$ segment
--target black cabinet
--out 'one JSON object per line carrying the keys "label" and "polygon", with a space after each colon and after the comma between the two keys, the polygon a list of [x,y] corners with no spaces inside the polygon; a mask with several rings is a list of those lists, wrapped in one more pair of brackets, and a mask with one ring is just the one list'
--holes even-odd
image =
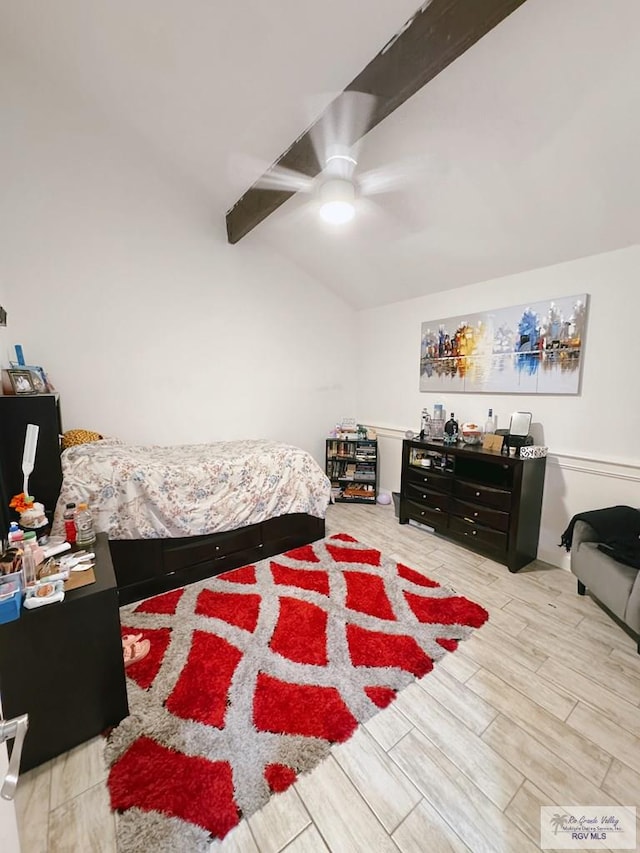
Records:
{"label": "black cabinet", "polygon": [[325,471],[331,482],[333,498],[336,502],[363,503],[375,503],[377,496],[378,472],[378,453],[377,440],[365,439],[352,440],[326,439]]}
{"label": "black cabinet", "polygon": [[39,502],[43,503],[48,516],[52,518],[63,481],[60,456],[60,436],[62,431],[59,400],[57,393],[28,396],[0,396],[0,475],[5,494],[8,498],[23,491],[22,462],[27,424],[40,426],[33,473],[29,476],[29,491]]}
{"label": "black cabinet", "polygon": [[120,628],[118,593],[106,534],[99,534],[94,547],[96,582],[66,593],[64,601],[32,610],[23,610],[19,620],[0,625],[0,686],[4,716],[8,719],[27,712],[30,718],[22,755],[21,770],[26,771],[88,740],[121,721],[128,713],[128,709]]}
{"label": "black cabinet", "polygon": [[503,564],[514,573],[537,557],[546,458],[522,459],[467,445],[446,447],[439,443],[405,439],[403,444],[401,494],[399,518],[401,524],[414,520],[426,525],[435,531]]}

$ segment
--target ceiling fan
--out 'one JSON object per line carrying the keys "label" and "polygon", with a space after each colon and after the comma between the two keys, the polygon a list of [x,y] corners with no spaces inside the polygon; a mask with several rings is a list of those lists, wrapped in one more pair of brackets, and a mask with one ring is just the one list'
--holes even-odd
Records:
{"label": "ceiling fan", "polygon": [[331,225],[342,225],[354,219],[357,205],[361,198],[397,189],[407,182],[416,165],[406,161],[367,171],[358,171],[362,138],[371,126],[377,99],[372,95],[356,91],[347,90],[334,100],[308,131],[320,169],[315,177],[274,163],[252,186],[256,189],[308,193],[315,199],[321,219]]}
{"label": "ceiling fan", "polygon": [[[347,208],[363,201],[362,197],[394,188],[390,185],[415,180],[415,172],[405,164],[396,169],[386,167],[371,174],[358,170],[357,135],[338,136],[330,140],[338,146],[338,157],[333,157],[325,145],[314,154],[315,124],[329,126],[340,122],[326,120],[341,114],[354,117],[349,105],[353,101],[368,99],[374,110],[370,121],[363,129],[363,134],[380,123],[514,11],[524,4],[525,0],[439,0],[425,0],[417,11],[356,76],[309,130],[299,136],[267,171],[269,176],[252,183],[264,170],[251,169],[243,186],[250,185],[225,213],[227,237],[230,244],[237,243],[289,199],[294,192],[313,192],[344,203],[344,215],[349,215]],[[238,179],[242,170],[236,156],[232,180]],[[419,171],[424,164],[420,154],[416,159]],[[281,163],[291,171],[281,172]],[[335,178],[337,183],[325,186]]]}

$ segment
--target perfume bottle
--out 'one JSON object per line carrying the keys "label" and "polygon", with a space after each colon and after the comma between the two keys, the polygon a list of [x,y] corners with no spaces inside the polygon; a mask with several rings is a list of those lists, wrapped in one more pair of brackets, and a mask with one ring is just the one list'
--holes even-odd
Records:
{"label": "perfume bottle", "polygon": [[458,423],[455,419],[454,412],[451,412],[451,416],[444,425],[444,440],[446,444],[455,444],[458,439]]}

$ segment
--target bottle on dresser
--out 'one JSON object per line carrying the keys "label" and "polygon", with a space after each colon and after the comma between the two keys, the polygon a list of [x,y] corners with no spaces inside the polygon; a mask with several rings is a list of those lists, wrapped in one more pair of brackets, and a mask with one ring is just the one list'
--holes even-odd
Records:
{"label": "bottle on dresser", "polygon": [[484,431],[485,434],[491,434],[495,433],[496,426],[495,425],[495,419],[493,414],[493,410],[491,407],[488,411],[487,421],[485,422]]}
{"label": "bottle on dresser", "polygon": [[80,546],[91,544],[97,539],[94,531],[92,514],[86,503],[80,503],[75,513],[76,539],[76,544]]}
{"label": "bottle on dresser", "polygon": [[24,534],[16,521],[11,521],[8,533],[8,538],[9,544],[18,542],[22,542],[24,538]]}
{"label": "bottle on dresser", "polygon": [[454,416],[454,412],[451,412],[451,416],[444,425],[444,440],[445,444],[453,444],[457,443],[459,430],[458,422]]}
{"label": "bottle on dresser", "polygon": [[66,504],[63,515],[65,539],[69,544],[75,544],[77,532],[76,530],[75,519],[76,505],[74,501]]}

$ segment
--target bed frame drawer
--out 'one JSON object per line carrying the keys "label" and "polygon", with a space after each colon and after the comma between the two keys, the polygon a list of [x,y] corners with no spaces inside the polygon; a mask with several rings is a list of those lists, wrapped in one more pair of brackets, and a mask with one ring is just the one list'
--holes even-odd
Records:
{"label": "bed frame drawer", "polygon": [[173,539],[157,539],[110,541],[110,546],[117,579],[120,605],[127,604],[264,559],[323,538],[325,534],[325,523],[323,519],[303,514],[292,514],[266,520],[261,523],[232,531],[202,536]]}
{"label": "bed frame drawer", "polygon": [[208,536],[183,538],[168,540],[164,540],[164,550],[163,557],[165,573],[170,574],[181,570],[192,565],[223,558],[238,552],[258,547],[262,544],[260,525],[253,525],[238,530]]}

